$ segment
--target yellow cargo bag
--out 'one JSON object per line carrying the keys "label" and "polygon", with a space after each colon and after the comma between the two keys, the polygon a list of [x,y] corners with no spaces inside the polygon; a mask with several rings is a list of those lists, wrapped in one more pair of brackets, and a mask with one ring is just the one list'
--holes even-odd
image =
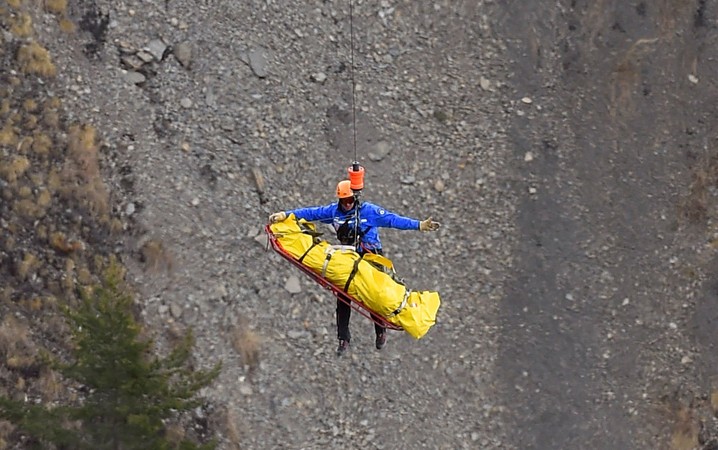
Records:
{"label": "yellow cargo bag", "polygon": [[363,257],[352,249],[344,246],[333,246],[326,241],[319,239],[315,224],[302,220],[298,221],[293,214],[288,216],[285,220],[271,225],[270,229],[283,249],[299,262],[347,293],[353,299],[360,302],[370,310],[393,324],[399,326],[416,339],[422,338],[435,322],[440,300],[438,292],[427,291],[417,292],[411,291],[379,267],[384,267],[393,273],[393,265],[389,259],[379,255],[367,254]]}

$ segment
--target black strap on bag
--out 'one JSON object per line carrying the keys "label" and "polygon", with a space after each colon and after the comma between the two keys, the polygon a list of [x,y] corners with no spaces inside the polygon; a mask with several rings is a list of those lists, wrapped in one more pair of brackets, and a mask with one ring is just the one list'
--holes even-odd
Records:
{"label": "black strap on bag", "polygon": [[323,235],[323,233],[315,230],[310,227],[307,222],[305,222],[297,220],[298,227],[299,227],[302,233],[307,234],[313,237],[313,238],[317,238]]}
{"label": "black strap on bag", "polygon": [[360,254],[358,259],[354,262],[354,265],[352,270],[345,284],[344,288],[344,292],[348,292],[348,289],[351,282],[356,274],[358,270],[359,264],[362,260],[364,255]]}
{"label": "black strap on bag", "polygon": [[303,260],[312,249],[321,242],[320,236],[324,234],[315,230],[310,227],[307,222],[297,220],[297,223],[302,233],[308,235],[312,237],[312,244],[298,260],[300,262],[304,261]]}
{"label": "black strap on bag", "polygon": [[301,263],[303,260],[308,254],[319,242],[317,239],[314,239],[312,243],[312,244],[298,260]]}

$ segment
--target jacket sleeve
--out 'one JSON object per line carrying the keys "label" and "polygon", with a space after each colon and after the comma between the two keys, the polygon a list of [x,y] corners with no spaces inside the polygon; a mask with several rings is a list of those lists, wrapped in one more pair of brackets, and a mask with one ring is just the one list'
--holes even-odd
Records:
{"label": "jacket sleeve", "polygon": [[300,208],[286,211],[287,215],[294,214],[297,219],[303,219],[309,221],[318,221],[324,223],[331,223],[335,214],[337,206],[335,203],[323,206]]}
{"label": "jacket sleeve", "polygon": [[384,209],[376,205],[372,205],[373,226],[380,227],[393,228],[403,230],[419,230],[420,221],[418,220],[396,214],[390,211]]}

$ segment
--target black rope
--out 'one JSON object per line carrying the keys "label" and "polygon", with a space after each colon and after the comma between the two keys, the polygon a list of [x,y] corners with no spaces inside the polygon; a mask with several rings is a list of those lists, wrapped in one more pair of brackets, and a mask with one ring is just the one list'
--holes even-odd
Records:
{"label": "black rope", "polygon": [[355,250],[359,251],[360,244],[361,240],[360,231],[360,209],[361,205],[358,193],[354,195],[355,202],[354,206],[355,210],[354,217],[355,222],[354,227],[354,246]]}
{"label": "black rope", "polygon": [[[352,120],[353,138],[354,162],[358,161],[357,146],[356,104],[354,66],[354,43],[353,20],[353,0],[349,0],[350,12],[350,53],[351,57],[350,68],[352,95]],[[355,192],[355,209],[354,218],[355,222],[354,226],[355,230],[354,237],[354,245],[355,249],[358,249],[360,241],[359,231],[360,229],[360,219],[359,210],[361,205],[358,192]]]}
{"label": "black rope", "polygon": [[352,90],[352,111],[353,135],[354,161],[358,161],[357,156],[357,137],[356,114],[356,98],[355,89],[354,66],[354,44],[353,21],[353,0],[350,0],[350,53],[351,57],[350,70]]}

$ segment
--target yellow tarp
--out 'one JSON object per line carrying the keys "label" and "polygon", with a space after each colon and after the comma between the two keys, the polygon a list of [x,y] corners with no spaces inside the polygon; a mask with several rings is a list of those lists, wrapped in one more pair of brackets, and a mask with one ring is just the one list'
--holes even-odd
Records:
{"label": "yellow tarp", "polygon": [[[271,230],[284,250],[298,260],[303,255],[302,263],[316,273],[322,276],[335,286],[343,290],[356,262],[359,261],[356,273],[346,291],[354,299],[361,302],[369,309],[392,323],[401,327],[414,338],[420,339],[435,322],[440,300],[438,292],[425,291],[421,292],[408,291],[405,286],[397,282],[388,274],[378,269],[366,260],[371,260],[377,263],[391,268],[391,261],[381,256],[368,254],[361,258],[359,254],[352,250],[336,249],[327,242],[313,237],[308,233],[303,232],[294,215],[290,215],[285,221],[270,225]],[[314,224],[301,220],[303,228],[315,231]],[[397,315],[391,315],[397,309],[401,309]]]}

